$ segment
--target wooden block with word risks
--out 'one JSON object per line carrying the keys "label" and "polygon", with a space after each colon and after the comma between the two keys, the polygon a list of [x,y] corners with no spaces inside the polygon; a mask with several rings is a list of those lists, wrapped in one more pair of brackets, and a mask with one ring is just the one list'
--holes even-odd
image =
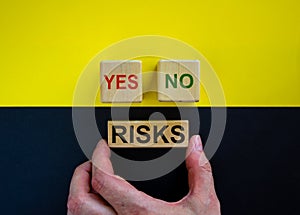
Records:
{"label": "wooden block with word risks", "polygon": [[145,147],[155,147],[159,148],[176,147],[188,147],[189,135],[188,137],[189,132],[188,121],[186,120],[171,120],[169,121],[108,121],[108,145],[111,147],[121,148],[134,147],[138,148]]}
{"label": "wooden block with word risks", "polygon": [[160,60],[158,64],[158,97],[159,101],[164,101],[195,102],[199,101],[200,97],[200,60]]}
{"label": "wooden block with word risks", "polygon": [[101,97],[101,102],[108,102],[113,103],[111,102],[121,103],[125,102],[129,103],[134,102],[142,102],[142,74],[141,61],[133,60],[129,61],[113,60],[115,61],[105,60],[106,61],[101,61],[100,66],[100,75]]}

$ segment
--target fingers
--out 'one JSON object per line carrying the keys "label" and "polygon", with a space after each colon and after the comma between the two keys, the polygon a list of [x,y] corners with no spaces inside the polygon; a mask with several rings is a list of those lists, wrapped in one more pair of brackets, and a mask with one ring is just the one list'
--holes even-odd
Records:
{"label": "fingers", "polygon": [[201,139],[199,135],[194,135],[190,140],[188,148],[187,153],[186,165],[188,170],[189,185],[190,189],[189,198],[196,201],[200,201],[205,204],[210,202],[212,199],[212,194],[214,194],[214,188],[212,172],[210,164],[204,153]]}
{"label": "fingers", "polygon": [[104,201],[101,197],[94,194],[88,194],[90,195],[78,196],[69,198],[68,205],[68,215],[100,215],[98,214],[105,215],[116,215],[116,213],[114,209]]}
{"label": "fingers", "polygon": [[193,211],[197,214],[219,214],[219,208],[218,201],[214,189],[212,173],[210,164],[204,153],[200,136],[193,136],[190,140],[187,152],[186,164],[188,171],[189,183],[190,191],[187,197],[176,203],[168,203],[151,197],[137,190],[131,185],[123,179],[115,175],[114,176],[112,165],[110,159],[110,150],[105,141],[100,141],[95,150],[93,156],[93,165],[92,188],[98,193],[113,207],[117,214],[135,214],[141,211],[147,211],[158,212],[155,214],[171,214],[166,211],[174,210],[181,214],[179,211],[188,209],[188,211]]}
{"label": "fingers", "polygon": [[91,189],[90,185],[91,179],[92,164],[89,161],[84,163],[77,167],[74,173],[71,181],[70,190],[67,207],[68,207],[68,215],[86,215],[84,214],[92,215],[96,214],[109,215],[115,215],[115,212],[100,196],[90,193]]}
{"label": "fingers", "polygon": [[81,213],[78,214],[81,215],[100,215],[98,214],[105,215],[116,215],[116,213],[114,209],[103,200],[100,196],[93,194],[91,194],[86,198],[82,208],[81,209]]}
{"label": "fingers", "polygon": [[92,166],[90,162],[89,161],[82,164],[76,168],[71,181],[70,190],[70,195],[79,195],[87,193],[90,191],[90,175]]}
{"label": "fingers", "polygon": [[85,201],[85,199],[90,190],[90,174],[92,166],[90,162],[85,162],[76,168],[73,175],[71,182],[68,200],[67,206],[68,208],[68,215],[71,215],[80,214]]}
{"label": "fingers", "polygon": [[101,170],[97,170],[92,179],[92,183],[93,189],[97,192],[119,213],[126,211],[127,209],[131,209],[135,206],[143,206],[143,202],[147,202],[147,195],[139,191],[123,179],[117,176],[107,174]]}
{"label": "fingers", "polygon": [[113,170],[112,165],[110,159],[110,150],[106,142],[103,140],[98,143],[98,144],[93,154],[93,168],[92,185],[93,189],[103,197],[117,212],[121,212],[127,208],[132,208],[131,206],[138,203],[147,201],[148,196],[145,194],[139,191],[126,181],[120,177],[113,174]]}
{"label": "fingers", "polygon": [[105,172],[113,175],[114,173],[114,172],[111,161],[110,160],[110,154],[111,156],[110,150],[105,140],[101,139],[103,140],[100,140],[95,149],[93,153],[92,159],[93,167],[93,175],[95,171],[94,170],[95,166],[98,169],[102,170]]}

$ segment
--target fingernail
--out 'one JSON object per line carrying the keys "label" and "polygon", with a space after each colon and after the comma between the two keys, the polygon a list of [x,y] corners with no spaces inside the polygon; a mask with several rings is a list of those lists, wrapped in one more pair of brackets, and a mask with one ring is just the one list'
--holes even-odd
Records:
{"label": "fingernail", "polygon": [[106,141],[103,139],[102,139],[97,143],[96,147],[97,145],[98,147],[106,144]]}
{"label": "fingernail", "polygon": [[203,151],[203,149],[200,137],[201,136],[197,135],[196,136],[194,139],[194,145],[193,146],[195,151],[201,151],[199,152]]}

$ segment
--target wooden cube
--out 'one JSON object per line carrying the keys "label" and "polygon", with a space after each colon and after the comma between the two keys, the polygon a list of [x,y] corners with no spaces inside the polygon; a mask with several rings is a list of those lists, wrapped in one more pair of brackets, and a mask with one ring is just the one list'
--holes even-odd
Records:
{"label": "wooden cube", "polygon": [[158,97],[159,101],[164,101],[195,102],[199,101],[200,97],[200,60],[160,60],[158,64]]}
{"label": "wooden cube", "polygon": [[101,101],[104,102],[116,103],[120,103],[127,102],[125,103],[138,102],[142,102],[142,74],[141,61],[133,60],[129,61],[113,60],[115,61],[108,60],[104,60],[106,61],[101,61],[100,66],[100,75],[101,97]]}

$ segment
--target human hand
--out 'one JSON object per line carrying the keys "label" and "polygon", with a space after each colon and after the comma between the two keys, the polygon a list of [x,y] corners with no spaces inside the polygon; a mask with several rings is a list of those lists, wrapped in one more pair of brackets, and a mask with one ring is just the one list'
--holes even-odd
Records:
{"label": "human hand", "polygon": [[[110,159],[110,150],[105,141],[101,139],[95,150],[93,156],[92,185],[93,189],[107,201],[109,205],[100,204],[99,207],[105,207],[101,209],[112,209],[118,214],[122,215],[133,214],[177,214],[210,215],[220,215],[220,204],[215,192],[212,174],[211,167],[204,153],[200,137],[198,135],[192,137],[188,146],[186,164],[188,171],[189,184],[190,192],[184,198],[177,202],[171,203],[156,199],[138,190],[119,176],[114,175],[113,168]],[[77,204],[68,204],[70,210],[76,212],[82,210],[73,210],[73,206]],[[99,210],[98,214],[111,214],[111,211],[103,212]],[[88,208],[88,206],[84,203],[78,208]],[[76,214],[85,214],[83,213],[73,213]]]}
{"label": "human hand", "polygon": [[68,201],[67,205],[68,209],[68,215],[116,215],[116,212],[114,210],[101,196],[94,192],[91,186],[92,165],[93,164],[89,161],[82,164],[75,169],[71,182]]}

